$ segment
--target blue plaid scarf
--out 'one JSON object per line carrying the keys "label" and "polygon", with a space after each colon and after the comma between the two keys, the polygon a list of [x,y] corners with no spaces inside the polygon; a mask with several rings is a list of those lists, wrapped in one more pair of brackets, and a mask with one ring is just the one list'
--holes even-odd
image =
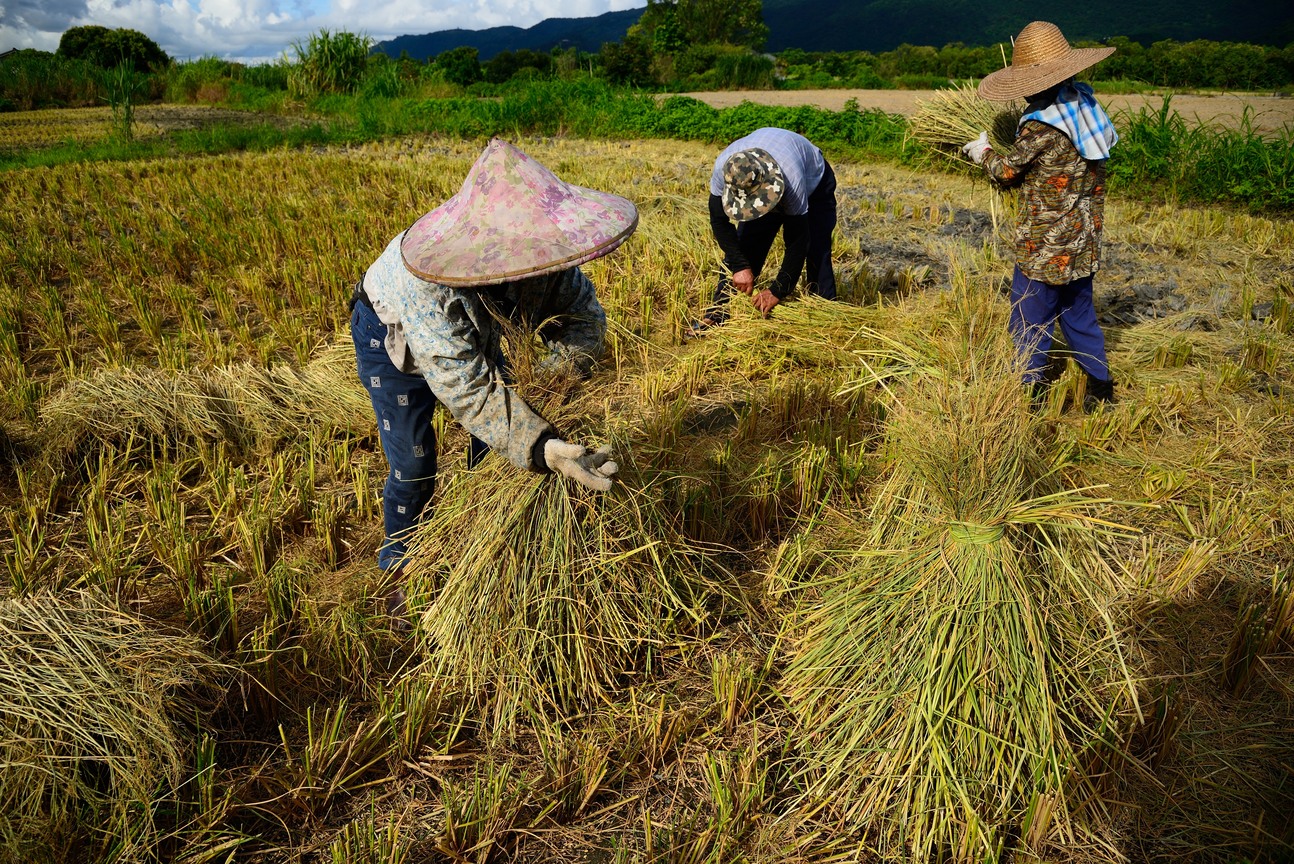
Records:
{"label": "blue plaid scarf", "polygon": [[1118,138],[1112,122],[1095,98],[1091,87],[1081,83],[1071,83],[1061,87],[1055,100],[1046,107],[1026,113],[1021,118],[1020,123],[1033,119],[1057,128],[1068,136],[1082,157],[1089,160],[1106,160]]}

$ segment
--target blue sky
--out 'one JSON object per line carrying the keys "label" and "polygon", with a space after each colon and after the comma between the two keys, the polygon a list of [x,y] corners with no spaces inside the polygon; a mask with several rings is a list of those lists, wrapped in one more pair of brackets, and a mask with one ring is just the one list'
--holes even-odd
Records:
{"label": "blue sky", "polygon": [[0,0],[0,52],[14,47],[55,50],[62,32],[70,27],[89,24],[137,29],[155,39],[173,58],[184,59],[208,55],[253,62],[276,59],[295,41],[323,28],[364,32],[378,39],[456,28],[477,29],[503,25],[527,27],[551,17],[584,17],[646,5],[644,0]]}

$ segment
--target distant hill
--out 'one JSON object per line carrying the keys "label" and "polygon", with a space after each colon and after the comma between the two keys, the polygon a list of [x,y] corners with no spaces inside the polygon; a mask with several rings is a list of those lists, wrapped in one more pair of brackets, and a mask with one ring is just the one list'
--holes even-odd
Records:
{"label": "distant hill", "polygon": [[637,22],[642,13],[642,8],[606,13],[597,17],[547,19],[529,28],[507,26],[476,30],[453,29],[421,35],[404,35],[376,45],[375,49],[396,58],[405,50],[412,58],[423,60],[459,46],[477,47],[481,61],[489,60],[502,51],[514,51],[523,48],[546,52],[559,45],[572,45],[586,52],[598,52],[604,42],[617,42],[623,38],[628,27]]}
{"label": "distant hill", "polygon": [[[1030,0],[867,0],[764,0],[764,18],[771,32],[767,47],[771,52],[793,47],[813,51],[866,50],[877,52],[890,50],[901,44],[941,46],[953,42],[984,46],[1006,41],[1030,21],[1041,18],[1057,23],[1071,41],[1104,39],[1123,35],[1147,45],[1160,39],[1241,41],[1282,46],[1294,42],[1294,5],[1287,0],[1233,0],[1224,4],[1213,0],[1094,0],[1041,10]],[[590,52],[598,51],[603,43],[622,40],[626,30],[643,14],[640,7],[589,18],[552,18],[528,28],[498,27],[481,30],[454,29],[417,36],[402,36],[378,44],[375,49],[397,57],[403,49],[419,61],[462,45],[476,46],[483,61],[501,52],[526,48],[545,52],[557,45],[573,45]]]}
{"label": "distant hill", "polygon": [[1126,36],[1144,44],[1170,38],[1185,41],[1200,39],[1239,41],[1282,46],[1294,41],[1294,5],[1287,0],[1233,0],[1223,3],[1212,0],[1092,0],[1043,8],[1029,0],[869,0],[764,0],[764,18],[771,31],[767,49],[775,51],[793,47],[809,50],[890,50],[901,44],[941,46],[953,42],[984,46],[1006,41],[1030,21],[1041,19],[1056,22],[1070,41],[1106,39],[1113,36]]}

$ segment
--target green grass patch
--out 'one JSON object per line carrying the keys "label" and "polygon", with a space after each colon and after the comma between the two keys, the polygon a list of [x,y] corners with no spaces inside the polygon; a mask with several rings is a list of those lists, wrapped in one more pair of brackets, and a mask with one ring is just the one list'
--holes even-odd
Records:
{"label": "green grass patch", "polygon": [[[317,97],[303,107],[316,122],[292,127],[220,125],[135,143],[108,141],[89,146],[68,144],[45,149],[16,151],[0,157],[0,170],[89,161],[112,160],[363,142],[404,135],[433,133],[462,138],[538,135],[620,139],[662,138],[725,143],[766,125],[799,131],[837,157],[880,158],[916,165],[922,156],[908,139],[909,123],[902,117],[849,104],[840,112],[805,106],[740,105],[720,110],[685,95],[660,99],[652,93],[614,88],[596,78],[573,81],[545,81],[496,86],[491,97],[414,98],[335,94]],[[1116,116],[1122,139],[1109,162],[1111,192],[1156,200],[1237,205],[1258,212],[1287,212],[1294,208],[1294,130],[1270,139],[1259,134],[1245,116],[1237,129],[1191,125],[1173,110],[1168,96],[1159,110]],[[239,109],[283,113],[290,110],[281,93],[254,85],[230,86],[225,105]]]}

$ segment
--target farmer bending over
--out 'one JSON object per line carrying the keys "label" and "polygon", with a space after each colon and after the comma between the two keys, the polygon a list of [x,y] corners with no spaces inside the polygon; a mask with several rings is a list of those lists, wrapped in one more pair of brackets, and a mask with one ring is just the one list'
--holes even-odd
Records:
{"label": "farmer bending over", "polygon": [[1106,159],[1118,139],[1112,123],[1086,84],[1076,84],[1072,76],[1114,53],[1114,48],[1072,49],[1055,24],[1033,21],[1021,31],[1014,44],[1011,65],[982,79],[977,90],[985,99],[1003,102],[1026,96],[1028,101],[1012,150],[1001,156],[991,148],[986,131],[962,148],[973,161],[983,165],[991,178],[1003,186],[1019,185],[1022,191],[1016,235],[1010,330],[1025,367],[1025,378],[1037,402],[1046,391],[1042,373],[1057,319],[1071,351],[1087,376],[1084,409],[1090,411],[1114,398],[1103,335],[1093,307],[1093,274],[1098,271],[1105,191]]}
{"label": "farmer bending over", "polygon": [[[552,353],[546,363],[585,376],[602,352],[607,321],[593,286],[577,265],[613,251],[637,228],[636,206],[618,196],[570,185],[505,141],[494,139],[476,161],[458,193],[395,237],[353,290],[351,326],[359,377],[369,392],[389,470],[383,497],[385,539],[377,558],[383,572],[399,568],[410,533],[432,500],[436,470],[436,441],[431,421],[437,400],[472,434],[467,464],[473,468],[493,447],[519,468],[539,472],[556,471],[593,490],[608,491],[617,468],[606,449],[594,452],[568,441],[511,390],[502,345],[504,322],[544,324],[538,333]],[[404,593],[398,586],[387,596],[388,610],[404,628]]]}
{"label": "farmer bending over", "polygon": [[[836,287],[831,258],[832,236],[836,223],[835,175],[819,148],[797,133],[777,128],[762,128],[730,144],[715,161],[710,182],[709,210],[712,232],[721,249],[729,273],[720,277],[711,305],[702,318],[693,324],[689,335],[696,336],[728,319],[727,305],[733,288],[750,297],[758,310],[766,315],[794,290],[802,271],[807,270],[808,289],[825,299],[835,299]],[[780,270],[770,286],[756,292],[755,286],[778,230],[782,230],[785,250]]]}

